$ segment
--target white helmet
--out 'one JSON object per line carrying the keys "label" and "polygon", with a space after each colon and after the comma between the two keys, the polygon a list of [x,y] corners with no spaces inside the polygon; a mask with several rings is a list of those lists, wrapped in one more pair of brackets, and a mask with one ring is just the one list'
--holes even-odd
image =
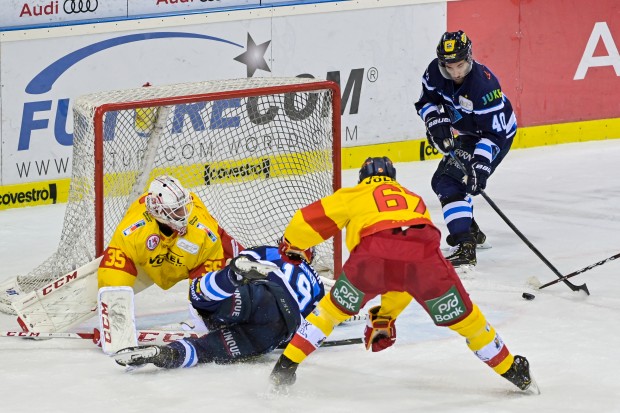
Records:
{"label": "white helmet", "polygon": [[193,207],[193,203],[189,191],[182,186],[180,182],[175,178],[167,175],[163,175],[156,178],[151,182],[145,202],[147,210],[157,221],[170,227],[181,234],[185,233],[187,229],[188,220]]}

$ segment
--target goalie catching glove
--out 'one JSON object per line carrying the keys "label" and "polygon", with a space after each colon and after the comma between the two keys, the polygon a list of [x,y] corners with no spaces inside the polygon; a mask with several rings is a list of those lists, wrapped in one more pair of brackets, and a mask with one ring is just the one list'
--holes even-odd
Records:
{"label": "goalie catching glove", "polygon": [[303,250],[297,247],[291,245],[289,241],[283,237],[279,240],[278,250],[283,260],[289,263],[296,265],[300,265],[304,261],[309,264],[311,263],[314,257],[315,248],[313,247]]}
{"label": "goalie catching glove", "polygon": [[393,345],[396,339],[395,319],[388,316],[379,316],[378,313],[381,307],[380,306],[376,306],[369,309],[369,318],[368,318],[364,333],[364,342],[367,350],[372,349],[373,352],[377,352],[385,349]]}

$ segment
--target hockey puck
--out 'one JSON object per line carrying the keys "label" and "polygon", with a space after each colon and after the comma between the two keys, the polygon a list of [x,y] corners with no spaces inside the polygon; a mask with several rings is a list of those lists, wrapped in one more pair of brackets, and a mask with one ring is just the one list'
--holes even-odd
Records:
{"label": "hockey puck", "polygon": [[521,297],[529,301],[533,300],[536,297],[533,294],[524,292]]}

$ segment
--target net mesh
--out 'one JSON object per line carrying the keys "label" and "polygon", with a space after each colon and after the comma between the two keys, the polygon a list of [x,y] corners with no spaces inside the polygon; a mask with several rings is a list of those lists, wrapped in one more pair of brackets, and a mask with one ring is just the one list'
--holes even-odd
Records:
{"label": "net mesh", "polygon": [[[35,290],[96,257],[95,238],[100,237],[107,244],[130,203],[146,190],[154,176],[169,174],[179,179],[184,186],[197,194],[225,230],[245,246],[275,243],[296,210],[334,191],[334,152],[333,91],[311,79],[291,78],[251,78],[105,92],[79,97],[73,105],[74,133],[72,179],[62,232],[57,252],[25,276],[16,277],[22,292]],[[97,235],[95,228],[96,206],[95,191],[95,112],[102,111],[103,164],[103,231]],[[321,271],[334,273],[334,246],[331,240],[318,246],[314,266]],[[285,92],[289,86],[304,85],[304,89],[312,89],[312,82],[318,85],[316,90]]]}

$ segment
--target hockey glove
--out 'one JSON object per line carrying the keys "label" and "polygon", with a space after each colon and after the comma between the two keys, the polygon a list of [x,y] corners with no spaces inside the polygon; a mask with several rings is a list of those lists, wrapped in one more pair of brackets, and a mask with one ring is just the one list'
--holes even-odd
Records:
{"label": "hockey glove", "polygon": [[467,184],[467,193],[473,195],[477,195],[486,188],[486,183],[491,173],[491,166],[487,159],[481,156],[475,155],[469,169]]}
{"label": "hockey glove", "polygon": [[440,115],[432,116],[433,115],[427,117],[426,121],[427,133],[427,139],[429,144],[443,154],[447,154],[454,149],[454,140],[451,129],[451,119],[446,115]]}
{"label": "hockey glove", "polygon": [[364,333],[364,341],[367,350],[372,349],[373,352],[377,352],[385,349],[391,346],[395,342],[396,338],[395,320],[390,317],[380,316],[377,315],[380,309],[380,306],[376,306],[369,309],[369,317]]}
{"label": "hockey glove", "polygon": [[314,247],[309,248],[305,250],[299,248],[291,245],[289,241],[283,237],[279,241],[279,252],[283,260],[289,263],[296,265],[300,265],[304,261],[309,264],[311,263],[314,257]]}

